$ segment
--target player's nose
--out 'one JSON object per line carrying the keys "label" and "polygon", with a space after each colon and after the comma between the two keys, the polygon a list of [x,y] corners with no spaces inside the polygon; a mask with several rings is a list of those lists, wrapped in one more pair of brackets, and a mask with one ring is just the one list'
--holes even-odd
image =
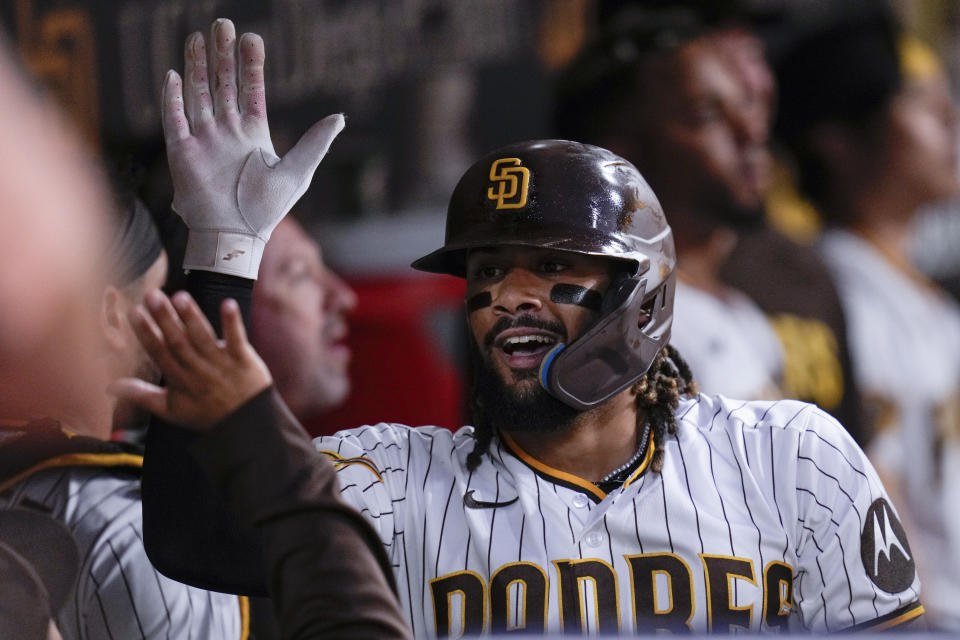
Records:
{"label": "player's nose", "polygon": [[329,310],[333,310],[344,313],[349,313],[354,310],[358,302],[356,293],[349,284],[338,275],[331,270],[327,269],[324,275],[324,279],[323,284],[326,291],[325,301],[325,305]]}
{"label": "player's nose", "polygon": [[543,282],[529,271],[525,269],[516,267],[509,270],[492,290],[494,312],[499,315],[515,315],[523,312],[538,311],[542,308]]}

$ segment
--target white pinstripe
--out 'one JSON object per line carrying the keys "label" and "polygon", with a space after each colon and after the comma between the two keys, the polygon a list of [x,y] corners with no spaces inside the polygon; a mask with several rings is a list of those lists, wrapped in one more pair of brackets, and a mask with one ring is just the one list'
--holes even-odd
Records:
{"label": "white pinstripe", "polygon": [[143,546],[142,515],[139,480],[118,470],[93,467],[41,470],[12,488],[9,500],[0,500],[0,506],[5,508],[25,502],[46,505],[54,516],[69,527],[80,549],[81,565],[77,588],[56,621],[64,640],[85,640],[149,638],[208,640],[241,638],[240,611],[237,596],[208,592],[183,585],[160,574],[150,564]]}

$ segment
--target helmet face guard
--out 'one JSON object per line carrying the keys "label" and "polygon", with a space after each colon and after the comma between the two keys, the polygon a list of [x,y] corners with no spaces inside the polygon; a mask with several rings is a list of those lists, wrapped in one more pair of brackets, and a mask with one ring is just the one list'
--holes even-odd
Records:
{"label": "helmet face guard", "polygon": [[569,345],[559,344],[544,357],[539,374],[541,385],[552,395],[572,407],[582,410],[587,410],[615,395],[635,382],[646,373],[657,355],[669,339],[676,279],[672,273],[661,285],[652,291],[647,291],[648,279],[641,277],[627,277],[612,285],[604,298],[603,309],[609,308],[593,326]]}
{"label": "helmet face guard", "polygon": [[448,207],[445,246],[412,263],[415,269],[464,277],[466,256],[469,249],[502,246],[527,246],[610,258],[623,263],[623,276],[615,281],[605,294],[599,319],[582,335],[567,345],[558,345],[542,360],[540,382],[550,394],[573,407],[584,411],[617,394],[644,375],[669,338],[673,310],[675,253],[670,229],[652,189],[631,163],[602,148],[561,140],[541,140],[514,144],[494,151],[468,169],[455,189]]}

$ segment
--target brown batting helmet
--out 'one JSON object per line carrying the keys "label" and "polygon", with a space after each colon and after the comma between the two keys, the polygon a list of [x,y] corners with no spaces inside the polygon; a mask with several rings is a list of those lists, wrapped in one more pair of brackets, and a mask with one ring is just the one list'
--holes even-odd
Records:
{"label": "brown batting helmet", "polygon": [[600,319],[587,331],[570,345],[559,345],[544,358],[540,373],[541,383],[551,394],[575,408],[588,409],[619,392],[643,376],[669,338],[673,307],[675,256],[672,234],[655,194],[635,167],[624,159],[600,147],[562,140],[537,140],[513,144],[493,151],[468,169],[455,189],[448,207],[445,246],[412,263],[415,269],[464,277],[466,256],[469,249],[510,245],[551,249],[610,258],[624,263],[622,273],[605,294]]}

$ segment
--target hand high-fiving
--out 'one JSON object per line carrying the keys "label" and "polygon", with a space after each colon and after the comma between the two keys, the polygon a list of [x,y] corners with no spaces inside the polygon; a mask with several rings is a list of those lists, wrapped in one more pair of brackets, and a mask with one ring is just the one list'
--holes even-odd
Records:
{"label": "hand high-fiving", "polygon": [[314,124],[282,159],[276,155],[269,133],[265,99],[264,68],[265,51],[262,39],[257,34],[243,34],[238,41],[232,21],[221,18],[212,24],[209,40],[197,31],[186,38],[184,79],[172,70],[167,73],[162,92],[162,121],[174,191],[173,207],[190,229],[183,268],[208,270],[256,279],[262,251],[273,229],[306,190],[318,165],[344,124],[343,115],[333,114]]}
{"label": "hand high-fiving", "polygon": [[224,338],[219,341],[205,316],[190,295],[182,291],[169,298],[159,290],[147,292],[144,305],[136,307],[130,314],[131,324],[143,348],[161,370],[166,382],[163,387],[135,378],[121,378],[111,385],[110,392],[140,406],[172,424],[199,430],[209,429],[248,400],[271,385],[272,379],[268,369],[248,341],[239,308],[234,300],[227,300],[220,306]]}

